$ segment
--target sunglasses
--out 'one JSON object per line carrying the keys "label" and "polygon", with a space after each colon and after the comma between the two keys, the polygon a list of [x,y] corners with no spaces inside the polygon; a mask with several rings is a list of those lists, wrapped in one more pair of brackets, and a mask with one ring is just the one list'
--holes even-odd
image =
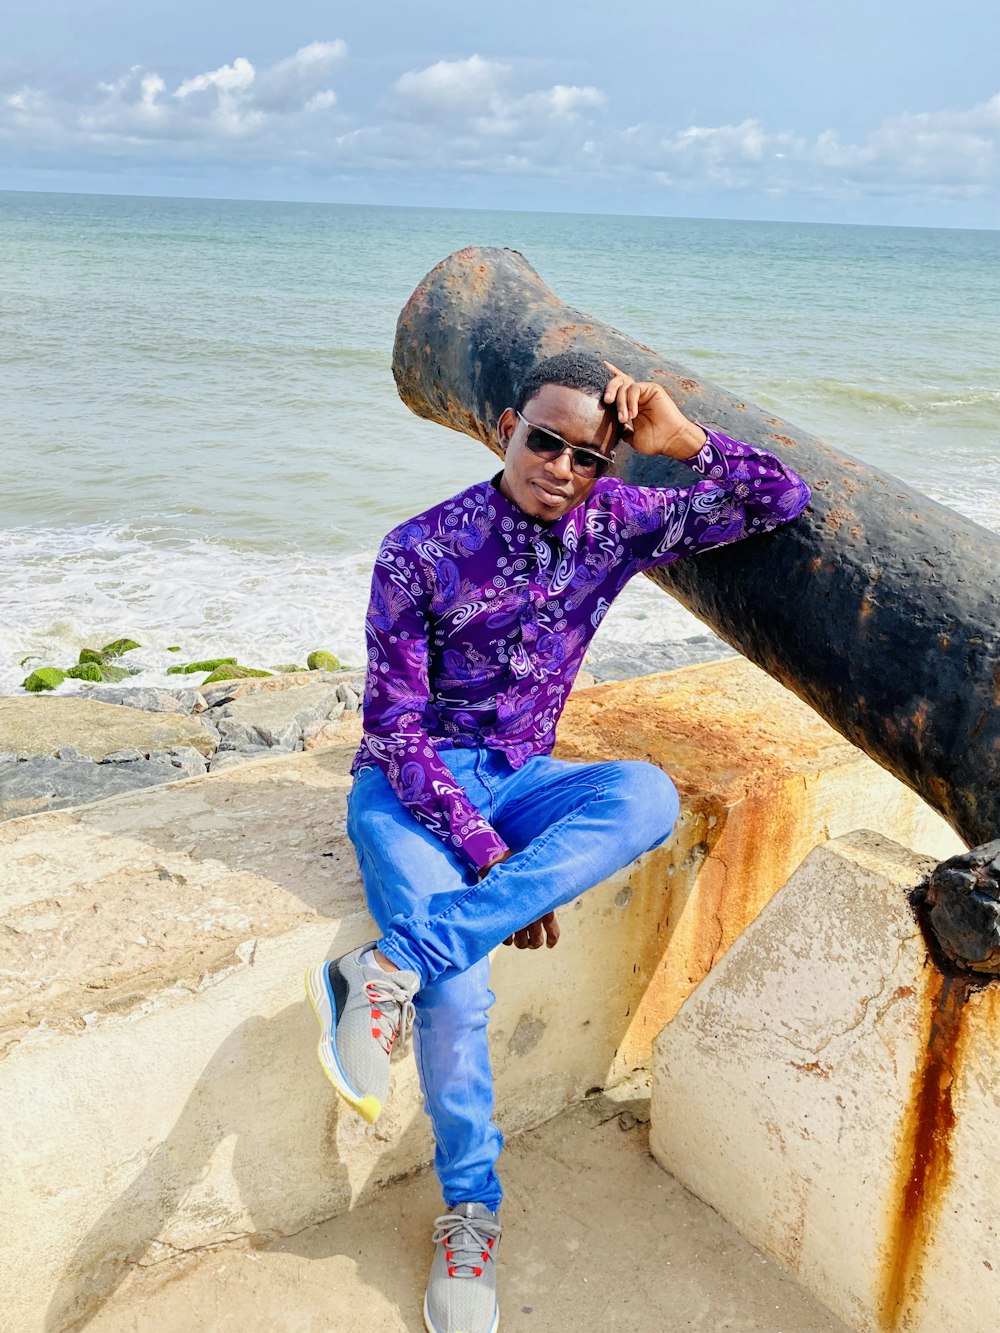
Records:
{"label": "sunglasses", "polygon": [[520,412],[516,411],[517,416],[528,430],[524,440],[526,448],[533,454],[548,461],[554,460],[567,450],[571,452],[571,467],[574,474],[588,478],[599,478],[605,475],[615,458],[614,449],[606,454],[589,448],[571,445],[553,432],[529,422]]}

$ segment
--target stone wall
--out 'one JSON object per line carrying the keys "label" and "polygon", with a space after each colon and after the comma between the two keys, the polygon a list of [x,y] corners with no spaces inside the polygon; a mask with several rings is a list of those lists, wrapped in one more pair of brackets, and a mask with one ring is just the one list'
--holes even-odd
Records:
{"label": "stone wall", "polygon": [[[77,808],[12,820],[0,828],[0,1117],[5,1129],[0,1155],[0,1299],[17,1333],[59,1333],[82,1326],[134,1263],[156,1263],[202,1247],[286,1235],[340,1212],[431,1157],[410,1054],[398,1061],[390,1107],[373,1128],[343,1110],[315,1061],[316,1025],[302,989],[302,972],[319,957],[348,950],[373,934],[343,823],[351,747],[336,748],[277,758]],[[553,953],[496,952],[492,1030],[499,1122],[508,1134],[536,1124],[649,1060],[651,1041],[814,845],[866,822],[940,857],[957,848],[955,836],[910,793],[836,735],[807,708],[746,662],[727,662],[576,692],[562,725],[558,753],[573,758],[649,758],[670,770],[682,794],[684,811],[673,841],[591,892],[563,913],[563,940]]]}

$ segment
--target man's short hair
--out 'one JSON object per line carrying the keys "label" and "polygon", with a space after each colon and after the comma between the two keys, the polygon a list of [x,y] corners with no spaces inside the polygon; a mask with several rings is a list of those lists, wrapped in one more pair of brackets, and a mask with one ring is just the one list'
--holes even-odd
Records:
{"label": "man's short hair", "polygon": [[593,353],[572,349],[537,362],[527,373],[518,387],[513,406],[518,413],[545,385],[555,385],[579,390],[600,400],[611,377],[611,373],[600,357]]}

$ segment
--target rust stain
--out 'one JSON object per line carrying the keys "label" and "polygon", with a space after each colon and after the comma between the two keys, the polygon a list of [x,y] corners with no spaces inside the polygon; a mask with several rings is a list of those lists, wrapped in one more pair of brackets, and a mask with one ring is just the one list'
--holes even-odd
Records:
{"label": "rust stain", "polygon": [[921,1282],[922,1268],[951,1173],[951,1136],[956,1120],[952,1094],[959,1064],[965,1006],[974,983],[968,978],[945,974],[933,969],[927,997],[931,1009],[928,1038],[922,1063],[915,1072],[909,1107],[904,1118],[898,1156],[900,1165],[888,1231],[888,1260],[884,1268],[879,1307],[880,1325],[889,1333],[905,1328]]}
{"label": "rust stain", "polygon": [[688,393],[701,393],[702,387],[698,381],[690,378],[680,378],[678,382],[681,389]]}
{"label": "rust stain", "polygon": [[814,1074],[824,1079],[828,1079],[832,1071],[832,1067],[817,1061],[806,1063],[799,1063],[791,1060],[790,1065],[800,1072]]}
{"label": "rust stain", "polygon": [[793,448],[797,447],[797,442],[792,438],[785,434],[774,433],[772,437],[775,441],[788,447]]}

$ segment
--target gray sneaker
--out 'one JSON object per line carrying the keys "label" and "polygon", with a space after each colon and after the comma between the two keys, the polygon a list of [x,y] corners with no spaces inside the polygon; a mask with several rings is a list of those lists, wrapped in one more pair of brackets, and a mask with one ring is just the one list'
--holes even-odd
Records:
{"label": "gray sneaker", "polygon": [[424,1322],[429,1333],[495,1333],[499,1326],[495,1268],[501,1233],[499,1213],[490,1212],[483,1204],[472,1202],[458,1205],[455,1211],[436,1218],[433,1238],[436,1248],[424,1303]]}
{"label": "gray sneaker", "polygon": [[419,986],[419,977],[411,971],[384,972],[376,966],[360,965],[360,956],[374,946],[368,944],[330,962],[325,962],[306,972],[305,985],[322,1030],[317,1052],[323,1069],[337,1091],[369,1123],[374,1123],[383,1107],[388,1090],[391,1052],[398,1037],[402,1048],[415,1013],[412,1000]]}

